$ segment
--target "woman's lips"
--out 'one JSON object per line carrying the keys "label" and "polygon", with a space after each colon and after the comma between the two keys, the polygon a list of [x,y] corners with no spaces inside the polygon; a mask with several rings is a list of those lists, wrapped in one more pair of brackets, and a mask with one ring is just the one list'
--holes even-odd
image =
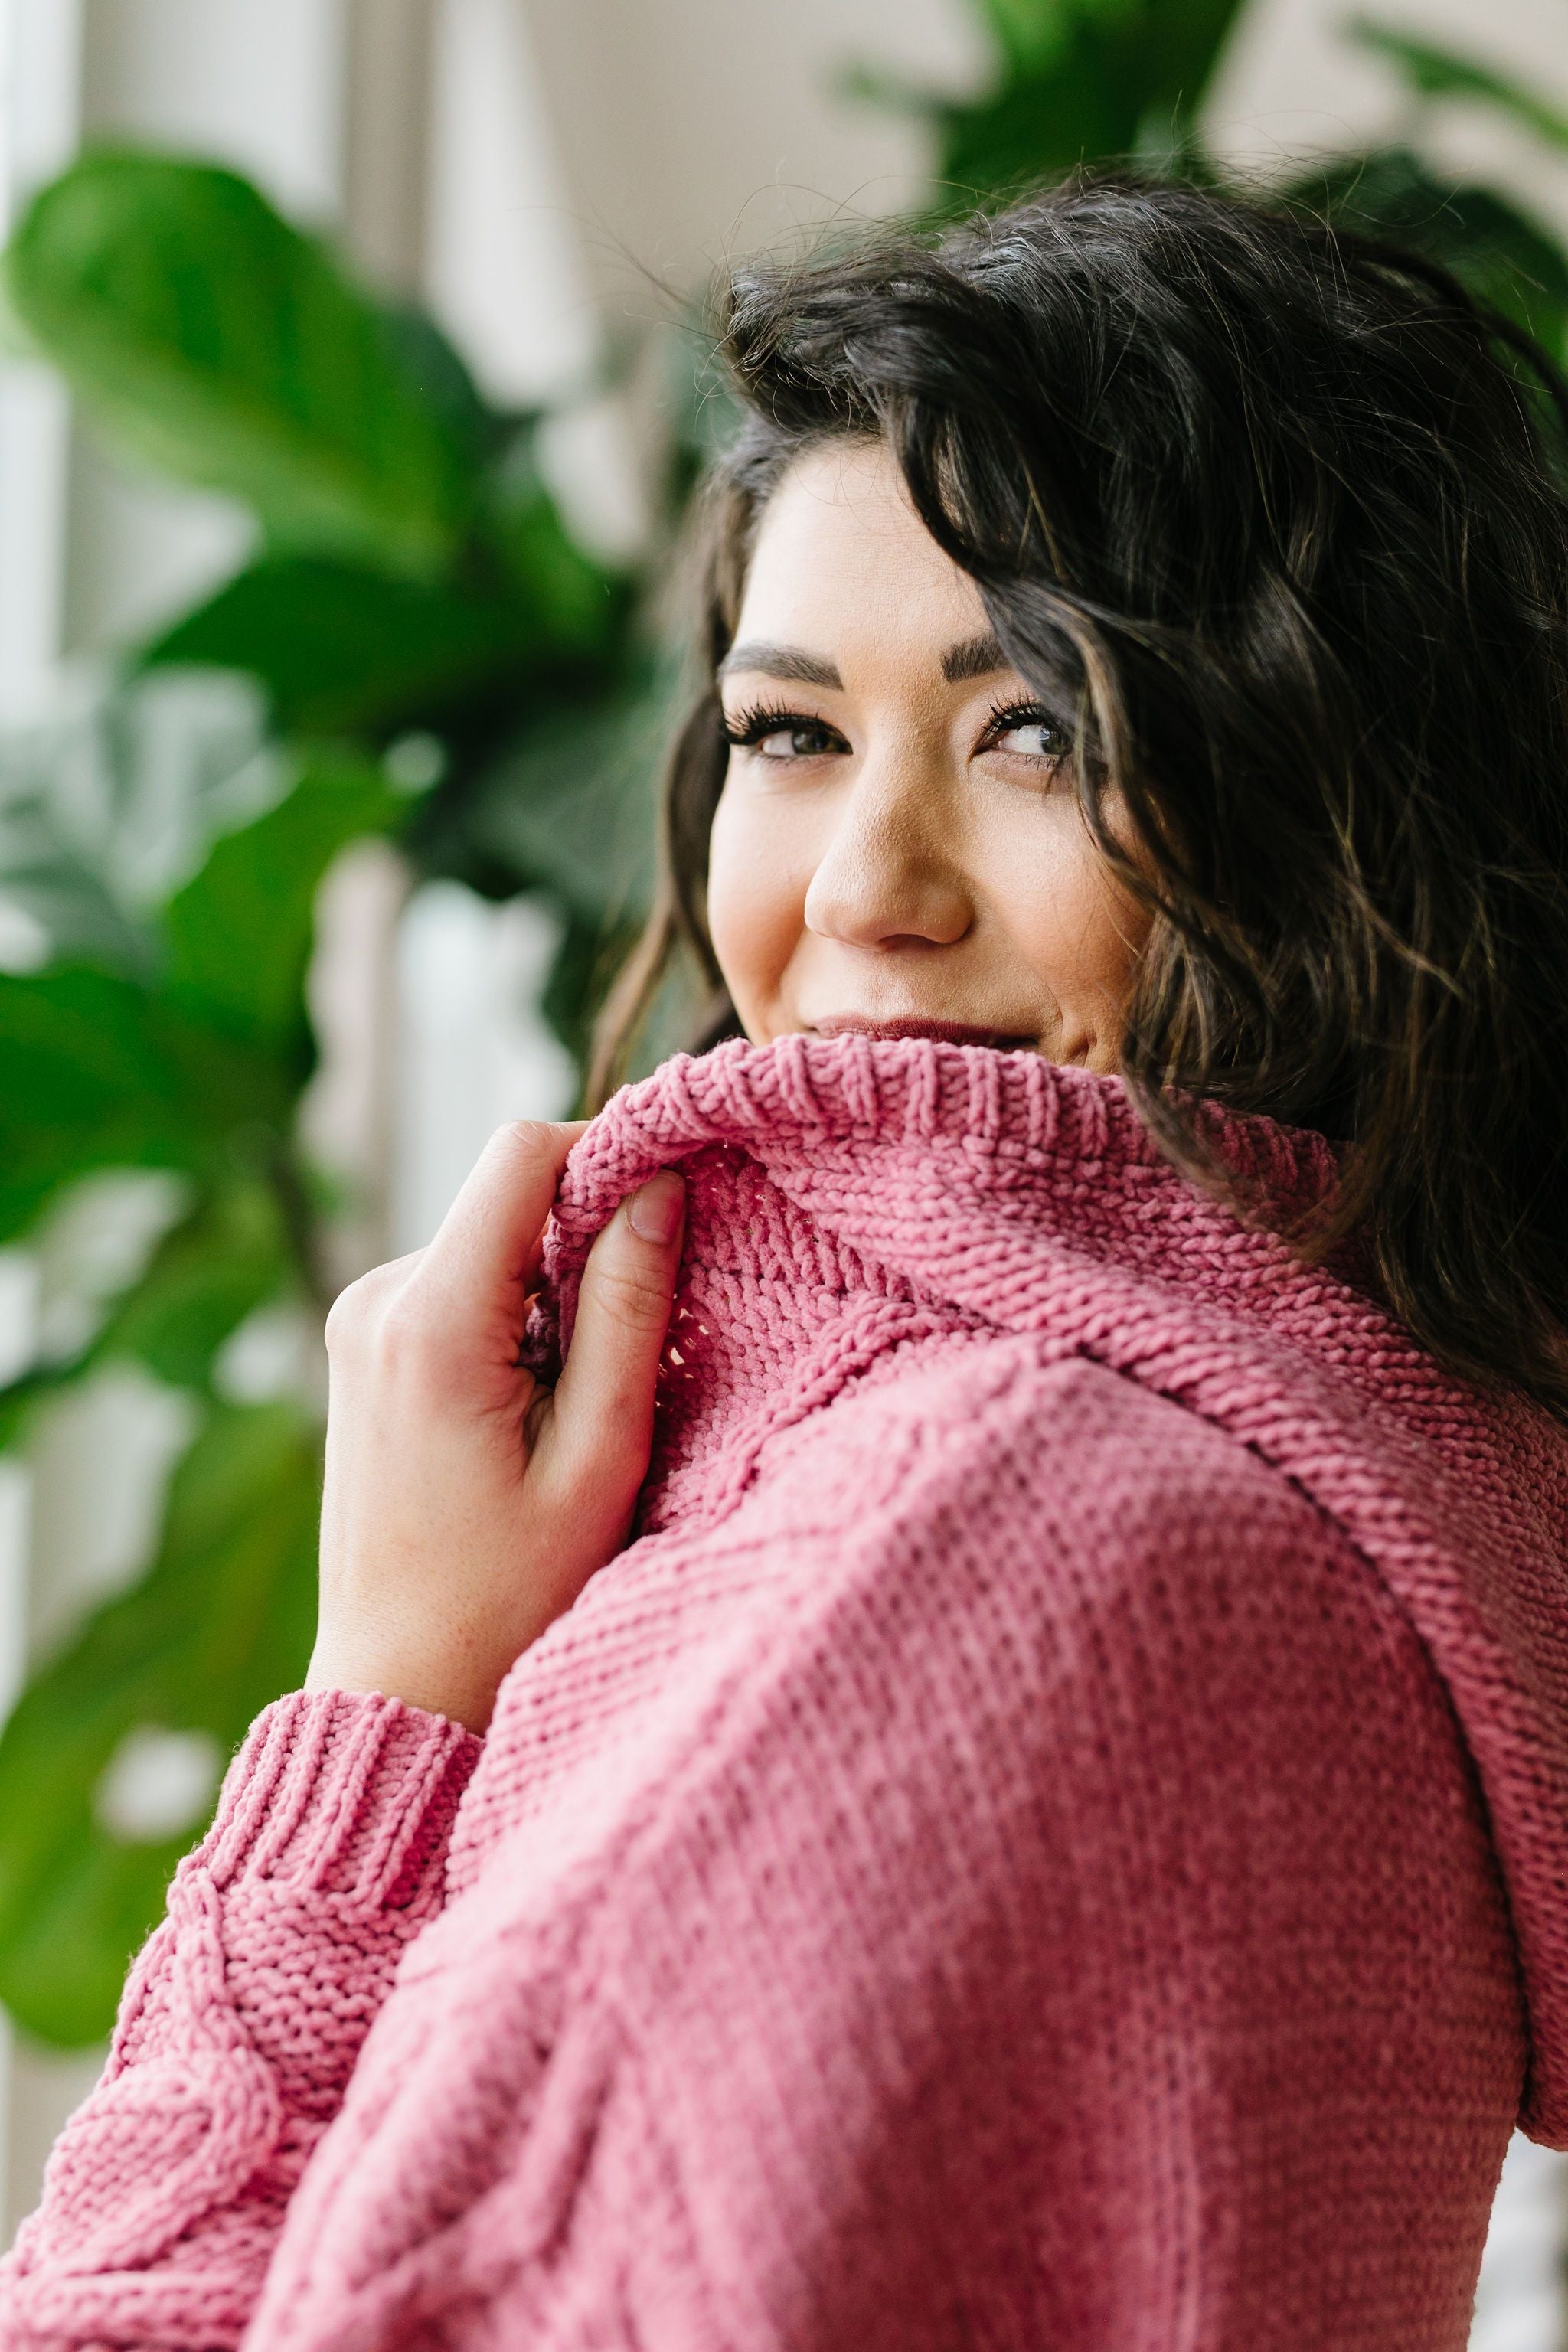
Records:
{"label": "woman's lips", "polygon": [[827,1038],[851,1034],[883,1039],[923,1038],[949,1044],[984,1045],[1005,1050],[1033,1046],[1033,1037],[967,1024],[922,1016],[897,1016],[878,1020],[850,1013],[825,1016],[810,1025],[816,1034]]}

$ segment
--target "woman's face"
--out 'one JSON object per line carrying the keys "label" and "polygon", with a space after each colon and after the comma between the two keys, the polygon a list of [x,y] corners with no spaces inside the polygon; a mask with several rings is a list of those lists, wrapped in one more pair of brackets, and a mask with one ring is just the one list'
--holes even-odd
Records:
{"label": "woman's face", "polygon": [[1120,1018],[1149,919],[1109,874],[1081,819],[1060,734],[994,641],[975,584],[937,547],[912,509],[895,462],[878,444],[845,441],[803,456],[785,477],[763,512],[733,645],[720,678],[731,752],[711,836],[708,908],[715,952],[748,1037],[761,1044],[788,1033],[927,1034],[1037,1051],[1054,1061],[1109,1072],[1117,1066]]}

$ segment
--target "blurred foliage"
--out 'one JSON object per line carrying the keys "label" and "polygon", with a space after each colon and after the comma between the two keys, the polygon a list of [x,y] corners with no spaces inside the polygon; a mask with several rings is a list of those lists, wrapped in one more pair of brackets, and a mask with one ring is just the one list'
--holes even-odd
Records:
{"label": "blurred foliage", "polygon": [[930,123],[937,138],[933,198],[938,210],[961,212],[1089,163],[1129,159],[1164,163],[1194,148],[1194,118],[1243,0],[972,0],[993,52],[994,72],[978,95],[963,101],[901,83],[872,68],[860,68],[846,81],[848,92],[916,114]]}
{"label": "blurred foliage", "polygon": [[[662,528],[640,563],[617,572],[575,544],[544,481],[539,414],[498,411],[428,318],[380,299],[232,171],[123,150],[88,154],[37,195],[4,257],[7,334],[58,370],[110,445],[171,480],[226,494],[254,518],[254,551],[235,578],[122,657],[106,688],[50,723],[0,740],[0,1241],[43,1250],[84,1186],[118,1169],[164,1171],[173,1204],[132,1275],[0,1392],[0,1445],[26,1444],[64,1401],[127,1363],[185,1399],[195,1433],[174,1474],[151,1564],[42,1658],[0,1738],[0,1995],[31,2033],[67,2045],[98,2038],[187,1832],[135,1839],[106,1824],[100,1792],[121,1743],[151,1727],[232,1747],[265,1701],[300,1679],[311,1634],[321,1431],[316,1402],[237,1397],[225,1366],[258,1317],[293,1311],[317,1334],[327,1300],[321,1243],[332,1190],[300,1151],[296,1112],[317,1054],[303,993],[317,884],[344,845],[374,835],[395,842],[419,875],[454,877],[493,897],[542,891],[564,919],[545,1009],[578,1051],[610,955],[630,937],[652,887],[652,772],[673,687],[652,589],[714,413],[705,387],[670,431]],[[1222,179],[1198,126],[1239,0],[973,0],[989,42],[990,77],[965,100],[858,70],[850,91],[923,119],[934,156],[929,218],[1105,160]],[[1568,262],[1551,230],[1498,191],[1446,181],[1412,145],[1423,109],[1462,101],[1504,111],[1525,140],[1568,145],[1568,121],[1538,96],[1473,61],[1362,20],[1352,30],[1401,76],[1413,122],[1405,144],[1319,163],[1279,193],[1421,247],[1560,351],[1568,327]]]}
{"label": "blurred foliage", "polygon": [[1500,108],[1514,123],[1559,149],[1568,150],[1568,114],[1510,78],[1503,76],[1477,60],[1411,37],[1363,16],[1352,19],[1347,30],[1363,46],[1384,56],[1396,68],[1413,91],[1424,97],[1478,100]]}
{"label": "blurred foliage", "polygon": [[298,1684],[313,1604],[320,1472],[318,1431],[306,1410],[280,1402],[246,1407],[215,1404],[173,1477],[159,1550],[142,1580],[97,1611],[70,1644],[37,1674],[12,1717],[0,1752],[0,1933],[5,2002],[35,2035],[67,2045],[98,2037],[114,2013],[128,1954],[142,1941],[189,1832],[134,1843],[117,1837],[99,1820],[94,1792],[123,1738],[142,1725],[212,1733],[226,1755],[267,1697]]}

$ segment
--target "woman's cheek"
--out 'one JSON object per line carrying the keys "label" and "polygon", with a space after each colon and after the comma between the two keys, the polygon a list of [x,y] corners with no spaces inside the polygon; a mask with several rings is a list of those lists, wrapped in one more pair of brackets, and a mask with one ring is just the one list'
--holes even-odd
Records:
{"label": "woman's cheek", "polygon": [[727,787],[720,801],[710,833],[707,895],[709,928],[714,952],[743,1026],[760,1043],[787,1026],[778,1009],[778,989],[801,937],[810,862],[803,860],[802,847],[781,811],[767,812]]}
{"label": "woman's cheek", "polygon": [[1117,1043],[1120,1023],[1150,920],[1113,877],[1077,821],[1065,827],[1053,853],[1026,861],[1015,856],[1001,886],[1010,905],[1009,929],[1019,950],[1058,1008],[1063,1028],[1061,1050],[1074,1058]]}

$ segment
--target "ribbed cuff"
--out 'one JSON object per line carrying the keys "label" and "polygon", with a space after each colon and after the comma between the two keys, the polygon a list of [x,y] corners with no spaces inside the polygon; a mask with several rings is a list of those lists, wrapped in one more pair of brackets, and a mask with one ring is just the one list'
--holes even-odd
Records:
{"label": "ribbed cuff", "polygon": [[300,1691],[276,1700],[257,1718],[226,1776],[214,1826],[192,1860],[221,1888],[241,1877],[282,1882],[300,1892],[328,1891],[370,1908],[404,1906],[415,1901],[433,1873],[441,1868],[456,1806],[482,1748],[482,1740],[458,1724],[380,1695]]}

